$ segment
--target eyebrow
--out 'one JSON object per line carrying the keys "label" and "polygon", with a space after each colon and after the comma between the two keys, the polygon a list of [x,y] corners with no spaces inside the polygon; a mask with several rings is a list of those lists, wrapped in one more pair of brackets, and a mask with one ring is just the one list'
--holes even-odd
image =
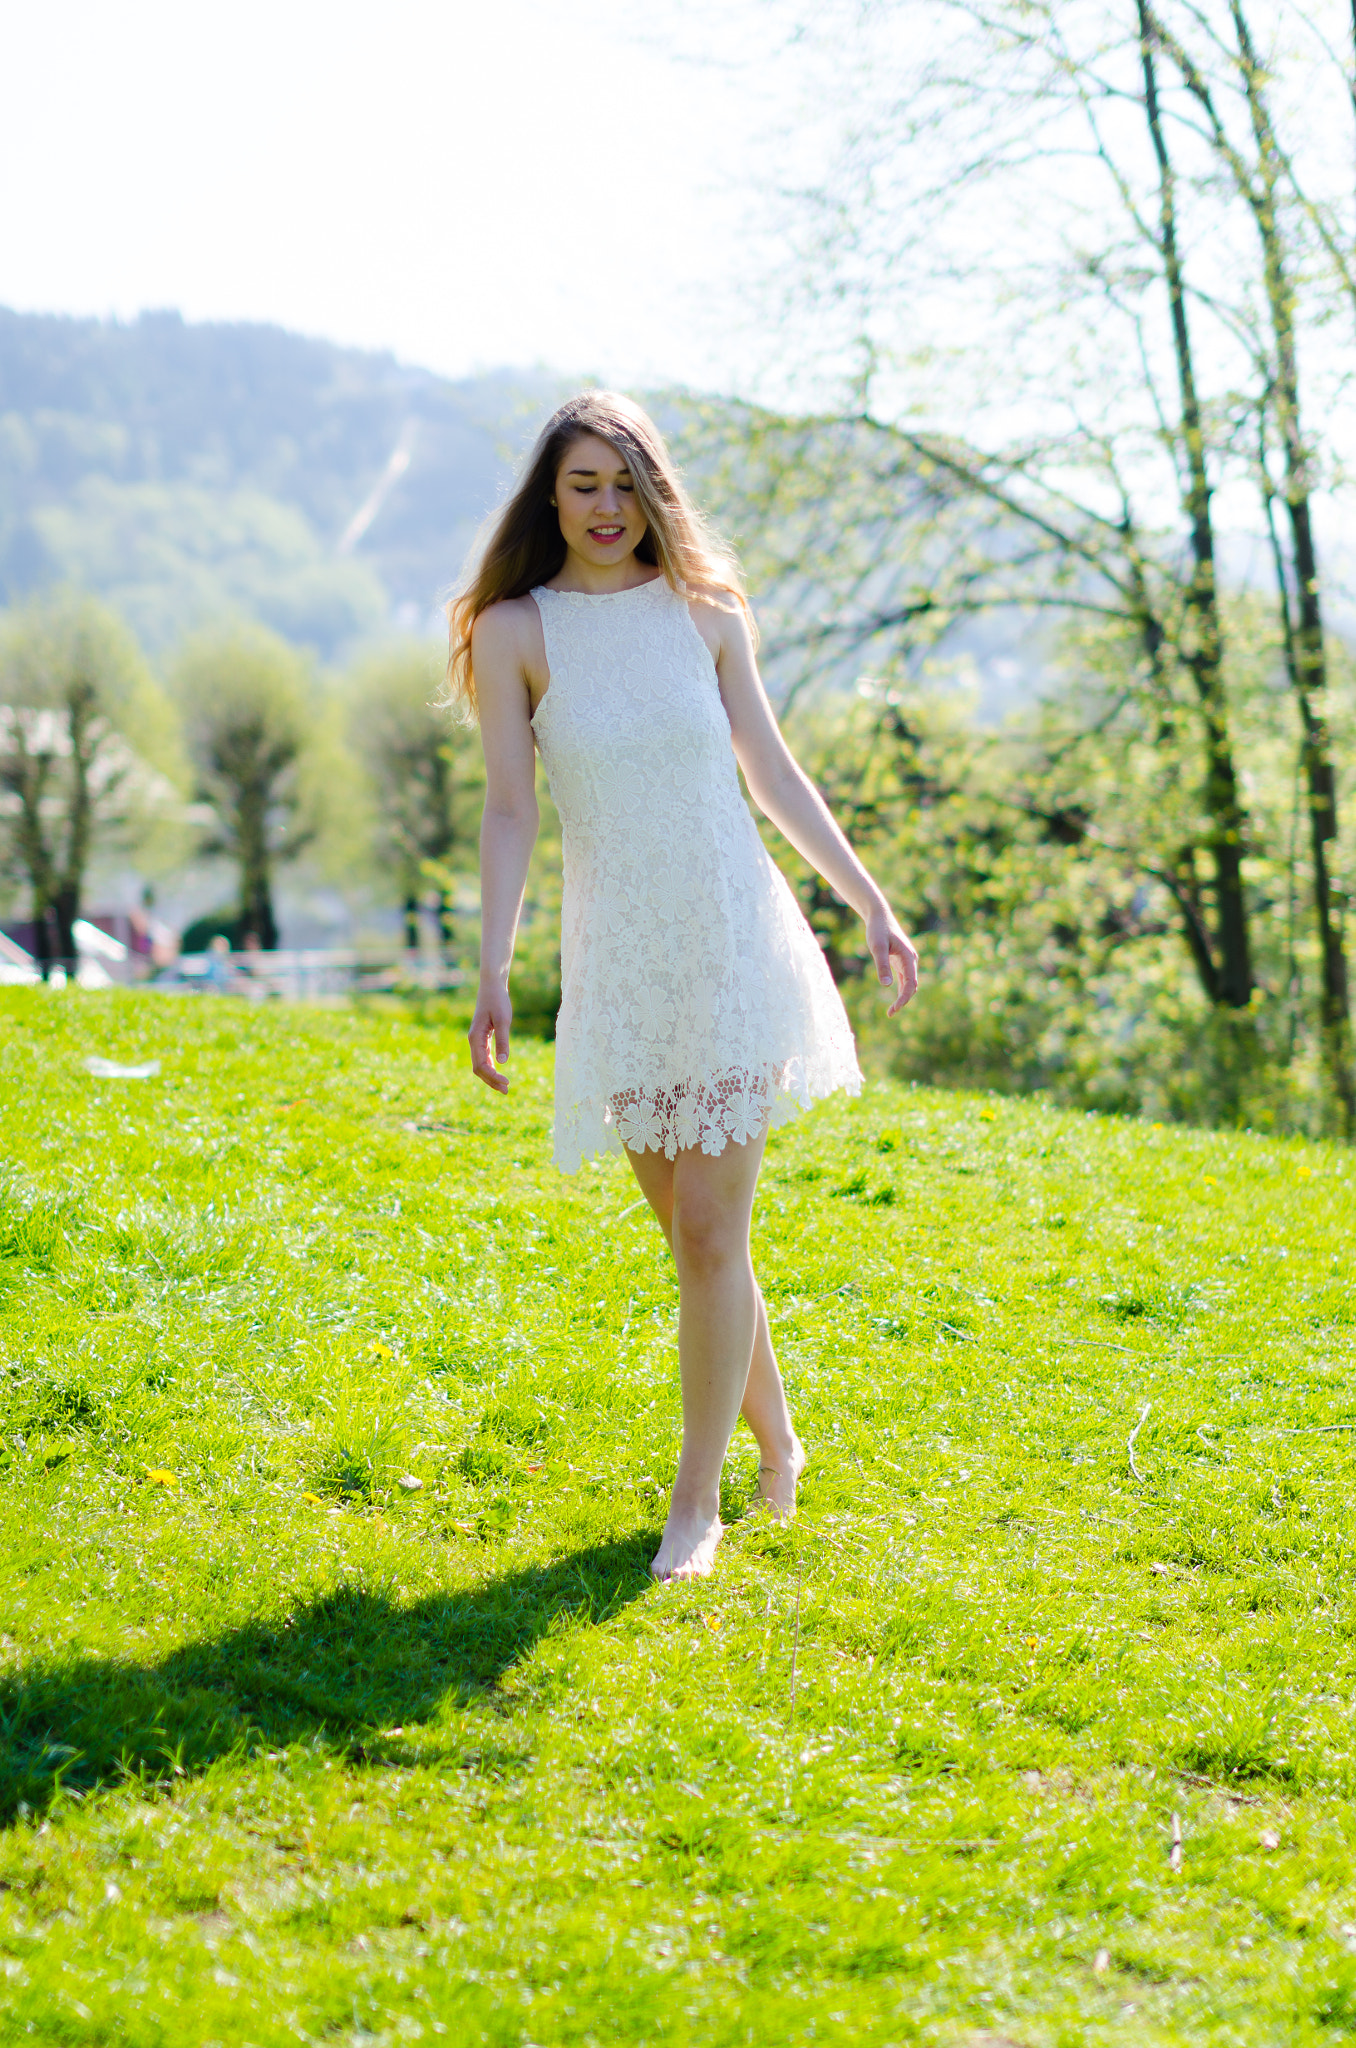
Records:
{"label": "eyebrow", "polygon": [[[591,468],[573,468],[565,474],[572,476],[595,476],[599,474],[598,470]],[[624,466],[615,473],[619,476],[630,476],[629,466]]]}

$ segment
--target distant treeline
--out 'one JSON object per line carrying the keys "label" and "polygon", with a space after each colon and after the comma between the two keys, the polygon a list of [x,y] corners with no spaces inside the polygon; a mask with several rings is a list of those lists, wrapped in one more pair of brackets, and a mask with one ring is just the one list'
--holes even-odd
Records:
{"label": "distant treeline", "polygon": [[155,673],[124,621],[91,597],[61,594],[31,601],[0,619],[0,879],[34,928],[43,969],[73,964],[90,869],[96,857],[116,852],[154,876],[206,857],[223,863],[222,902],[212,925],[239,946],[278,946],[274,882],[280,866],[306,855],[336,884],[374,889],[402,912],[408,944],[419,945],[421,913],[436,915],[445,952],[474,953],[474,933],[456,928],[458,880],[472,873],[482,782],[477,738],[437,706],[440,660],[428,641],[389,642],[337,674],[321,671],[305,652],[251,621],[190,635]]}

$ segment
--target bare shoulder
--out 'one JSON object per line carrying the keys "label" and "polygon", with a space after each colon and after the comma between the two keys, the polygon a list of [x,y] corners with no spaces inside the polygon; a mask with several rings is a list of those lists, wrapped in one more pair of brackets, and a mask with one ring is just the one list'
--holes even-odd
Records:
{"label": "bare shoulder", "polygon": [[534,602],[529,596],[505,599],[490,605],[476,617],[472,633],[473,648],[494,656],[522,650],[529,646],[535,630],[536,637],[540,637],[539,616]]}
{"label": "bare shoulder", "polygon": [[502,600],[486,608],[476,619],[472,634],[472,662],[479,679],[488,680],[491,686],[514,679],[526,685],[532,710],[548,684],[545,644],[539,611],[530,596]]}
{"label": "bare shoulder", "polygon": [[689,586],[688,610],[694,624],[718,665],[722,655],[748,652],[752,648],[746,612],[736,594],[720,585],[695,583]]}

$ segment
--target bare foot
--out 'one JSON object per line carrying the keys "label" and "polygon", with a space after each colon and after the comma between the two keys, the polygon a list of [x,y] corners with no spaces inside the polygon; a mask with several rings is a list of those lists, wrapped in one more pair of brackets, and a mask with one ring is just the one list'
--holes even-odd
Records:
{"label": "bare foot", "polygon": [[650,1566],[651,1575],[658,1581],[704,1577],[711,1573],[723,1528],[718,1516],[709,1518],[699,1513],[681,1512],[671,1508],[659,1549]]}
{"label": "bare foot", "polygon": [[760,1463],[758,1477],[758,1495],[746,1511],[750,1514],[768,1513],[775,1521],[790,1521],[795,1515],[797,1486],[807,1462],[807,1454],[797,1438],[788,1453],[779,1456],[777,1463]]}

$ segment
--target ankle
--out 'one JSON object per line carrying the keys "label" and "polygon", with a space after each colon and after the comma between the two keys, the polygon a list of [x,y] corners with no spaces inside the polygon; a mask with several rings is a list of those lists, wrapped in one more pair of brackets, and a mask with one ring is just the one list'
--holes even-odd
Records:
{"label": "ankle", "polygon": [[803,1448],[795,1432],[784,1435],[758,1437],[758,1445],[760,1470],[770,1470],[790,1473],[804,1458]]}
{"label": "ankle", "polygon": [[669,1508],[669,1520],[678,1520],[695,1525],[707,1526],[719,1520],[719,1488],[707,1490],[687,1487],[676,1481],[671,1494]]}

